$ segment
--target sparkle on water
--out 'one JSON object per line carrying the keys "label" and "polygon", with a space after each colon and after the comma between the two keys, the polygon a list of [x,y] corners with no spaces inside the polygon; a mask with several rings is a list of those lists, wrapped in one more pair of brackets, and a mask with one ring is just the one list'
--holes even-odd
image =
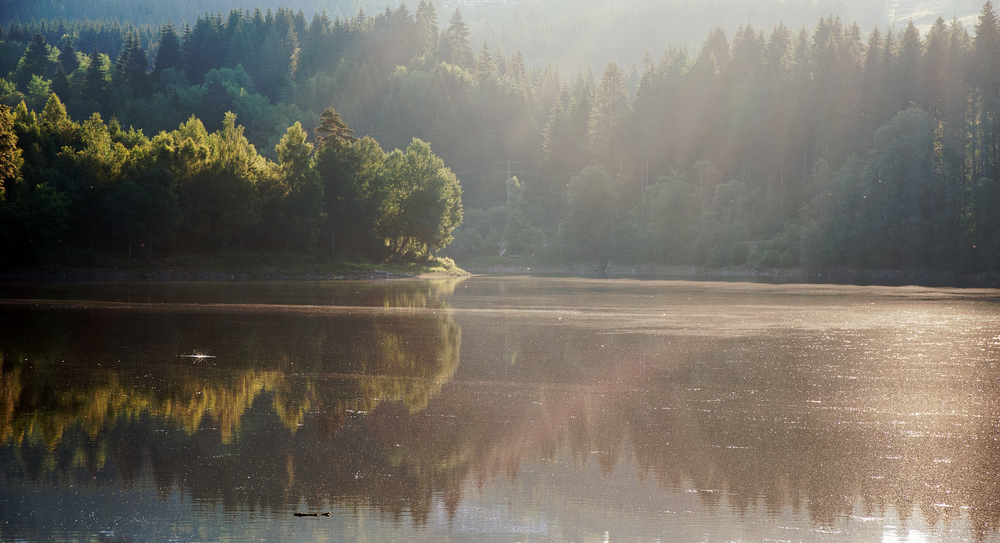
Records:
{"label": "sparkle on water", "polygon": [[[0,296],[0,421],[2,478],[0,538],[16,540],[225,540],[622,541],[782,540],[803,541],[997,541],[1000,522],[1000,393],[1000,292],[986,289],[725,283],[476,276],[466,280],[387,282],[5,286]],[[177,364],[175,356],[198,360],[215,358],[211,364]],[[330,513],[330,517],[295,517],[295,513]]]}

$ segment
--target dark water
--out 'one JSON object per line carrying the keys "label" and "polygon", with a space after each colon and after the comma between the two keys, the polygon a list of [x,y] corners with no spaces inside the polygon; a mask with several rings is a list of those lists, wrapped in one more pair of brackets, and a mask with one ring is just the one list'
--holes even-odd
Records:
{"label": "dark water", "polygon": [[[374,283],[227,283],[0,286],[0,539],[39,541],[723,541],[953,541],[1000,540],[1000,290],[499,277]],[[294,517],[296,511],[330,516]]]}

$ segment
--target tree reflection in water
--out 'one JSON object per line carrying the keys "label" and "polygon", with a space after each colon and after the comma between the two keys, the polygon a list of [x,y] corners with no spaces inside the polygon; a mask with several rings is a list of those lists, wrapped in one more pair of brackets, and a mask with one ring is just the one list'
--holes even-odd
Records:
{"label": "tree reflection in water", "polygon": [[[860,509],[870,517],[894,511],[905,521],[916,511],[930,526],[950,525],[966,515],[980,540],[1000,527],[1000,488],[994,475],[1000,462],[1000,411],[994,385],[1000,377],[995,362],[1000,352],[991,327],[928,354],[931,362],[901,355],[908,339],[887,344],[871,330],[795,331],[707,339],[684,334],[604,333],[545,317],[502,318],[448,307],[455,282],[390,288],[380,304],[376,292],[357,293],[351,311],[324,312],[308,304],[260,304],[241,312],[144,305],[134,308],[7,305],[1,317],[0,433],[8,444],[0,457],[5,480],[129,486],[138,477],[151,477],[163,496],[178,488],[198,500],[234,508],[288,513],[303,502],[315,511],[332,503],[348,509],[370,508],[425,524],[437,499],[454,516],[470,481],[486,486],[499,479],[528,479],[525,466],[570,462],[580,470],[595,461],[606,478],[622,466],[634,466],[636,482],[653,481],[667,494],[692,488],[710,508],[728,508],[741,517],[763,511],[775,518],[788,508],[826,527]],[[216,357],[199,361],[177,357],[177,351],[197,348]],[[635,488],[622,488],[620,500],[628,502]],[[978,350],[970,363],[959,350]]]}

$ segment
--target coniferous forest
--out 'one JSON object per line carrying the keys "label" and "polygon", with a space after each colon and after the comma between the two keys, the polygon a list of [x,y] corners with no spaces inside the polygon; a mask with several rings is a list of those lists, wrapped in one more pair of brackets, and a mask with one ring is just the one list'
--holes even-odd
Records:
{"label": "coniferous forest", "polygon": [[971,270],[1000,270],[1000,20],[987,1],[971,26],[941,18],[923,32],[913,24],[867,29],[831,14],[804,28],[743,26],[730,36],[719,27],[697,47],[678,46],[599,67],[568,69],[554,62],[526,62],[520,51],[473,43],[460,9],[440,19],[435,4],[422,0],[412,13],[406,5],[344,18],[282,9],[206,14],[192,24],[133,25],[127,22],[56,19],[6,22],[0,29],[0,180],[0,259],[8,263],[61,261],[99,253],[150,259],[166,254],[258,250],[324,254],[375,261],[413,259],[441,250],[457,259],[498,254],[543,254],[574,262],[621,261],[718,266]]}

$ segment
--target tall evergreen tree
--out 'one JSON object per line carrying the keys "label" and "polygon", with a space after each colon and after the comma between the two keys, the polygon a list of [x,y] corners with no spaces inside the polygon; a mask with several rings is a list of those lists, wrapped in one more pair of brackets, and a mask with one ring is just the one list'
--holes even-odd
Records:
{"label": "tall evergreen tree", "polygon": [[973,83],[977,89],[976,104],[977,108],[976,127],[978,146],[982,153],[980,169],[974,168],[974,177],[987,177],[996,181],[1000,178],[1000,64],[996,59],[1000,58],[1000,22],[993,8],[992,3],[988,1],[982,9],[975,27],[974,50],[972,65]]}
{"label": "tall evergreen tree", "polygon": [[76,71],[79,66],[79,61],[76,50],[73,45],[73,41],[71,37],[67,36],[66,40],[60,52],[58,59],[66,74],[71,74]]}
{"label": "tall evergreen tree", "polygon": [[474,58],[468,38],[470,33],[459,9],[456,8],[450,20],[449,25],[444,34],[440,42],[441,49],[441,59],[445,61],[467,69],[472,69],[474,62]]}
{"label": "tall evergreen tree", "polygon": [[184,45],[184,64],[188,78],[193,84],[200,84],[204,79],[205,74],[212,68],[221,67],[226,54],[226,44],[223,33],[221,15],[199,17],[190,33],[185,33]]}
{"label": "tall evergreen tree", "polygon": [[181,43],[177,35],[174,27],[170,22],[161,27],[159,37],[156,56],[154,63],[153,70],[151,75],[154,80],[158,80],[161,73],[166,69],[171,68],[180,70],[183,69],[183,53],[181,47]]}
{"label": "tall evergreen tree", "polygon": [[436,10],[433,1],[421,0],[417,8],[415,15],[415,20],[420,38],[421,50],[423,56],[434,54],[438,49],[438,27]]}
{"label": "tall evergreen tree", "polygon": [[132,33],[127,36],[125,44],[116,62],[114,83],[120,88],[126,89],[135,96],[146,96],[149,92],[149,78],[147,72],[148,60],[136,34]]}
{"label": "tall evergreen tree", "polygon": [[52,71],[51,63],[48,58],[49,52],[49,47],[46,42],[45,37],[40,33],[35,33],[32,38],[20,61],[14,74],[14,80],[20,86],[26,86],[31,79],[33,75],[49,75]]}
{"label": "tall evergreen tree", "polygon": [[92,50],[89,61],[84,80],[84,85],[83,98],[92,101],[96,106],[98,110],[104,110],[110,99],[110,79],[109,67],[105,55],[100,54],[96,46]]}
{"label": "tall evergreen tree", "polygon": [[329,57],[334,55],[333,31],[332,22],[326,12],[315,14],[310,24],[307,33],[303,35],[305,39],[299,57],[297,76],[298,82],[305,82],[322,68],[332,66],[335,61]]}
{"label": "tall evergreen tree", "polygon": [[54,73],[51,85],[51,89],[54,94],[71,99],[71,88],[67,74],[62,65],[60,64],[56,69],[55,73]]}
{"label": "tall evergreen tree", "polygon": [[317,144],[320,149],[329,146],[338,146],[349,145],[358,139],[352,135],[355,132],[341,119],[340,115],[332,107],[325,109],[320,118],[321,123],[315,130]]}
{"label": "tall evergreen tree", "polygon": [[[631,112],[631,107],[623,73],[617,63],[612,61],[605,68],[595,94],[589,129],[594,157],[597,164],[602,165],[613,182],[617,182],[624,166],[624,153],[627,147],[627,130]],[[628,191],[631,198],[634,191]]]}

